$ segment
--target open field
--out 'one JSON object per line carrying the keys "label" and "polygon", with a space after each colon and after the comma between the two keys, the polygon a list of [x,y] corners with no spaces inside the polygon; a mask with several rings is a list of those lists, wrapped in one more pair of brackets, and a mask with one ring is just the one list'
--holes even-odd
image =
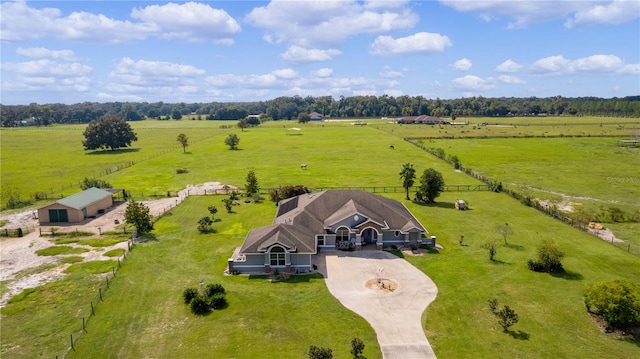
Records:
{"label": "open field", "polygon": [[[303,357],[310,344],[332,347],[336,358],[349,358],[349,341],[358,335],[366,344],[365,357],[381,358],[372,328],[359,317],[342,307],[329,293],[321,278],[314,276],[297,277],[285,282],[271,283],[262,278],[222,275],[228,257],[251,228],[271,223],[276,209],[272,202],[235,206],[235,214],[217,213],[216,234],[198,235],[195,222],[206,214],[209,203],[222,208],[221,196],[191,196],[157,223],[151,241],[136,246],[123,265],[70,356],[79,358],[126,357],[167,357],[276,358]],[[424,328],[438,358],[491,357],[539,358],[544,357],[618,358],[639,356],[639,345],[600,332],[585,311],[582,299],[586,286],[601,280],[620,279],[640,281],[640,258],[524,206],[504,194],[488,192],[444,192],[434,206],[420,206],[403,200],[444,248],[437,254],[405,257],[434,280],[440,294],[423,316]],[[58,149],[56,142],[35,142],[20,131],[47,132],[81,135],[83,128],[2,130],[2,184],[21,185],[26,177],[41,185],[72,183],[102,168],[105,156],[114,164],[133,160],[136,164],[99,178],[128,189],[138,198],[178,190],[191,183],[218,181],[243,188],[247,171],[254,170],[262,188],[301,183],[310,187],[400,186],[398,172],[403,162],[412,162],[420,173],[429,166],[441,171],[447,184],[481,184],[401,139],[405,131],[424,138],[418,128],[375,122],[355,127],[346,122],[301,125],[291,122],[274,122],[242,132],[238,129],[221,129],[219,123],[205,121],[137,122],[140,150],[94,155],[84,153],[80,144],[59,156],[71,163],[82,163],[73,171],[58,171],[65,161],[48,164],[35,154],[20,181],[5,171],[5,145],[21,140],[4,140],[15,135],[30,143],[34,154]],[[533,139],[435,140],[435,146],[458,156],[463,164],[500,180],[569,193],[589,191],[605,201],[637,202],[630,193],[579,177],[596,177],[578,164],[604,155],[604,170],[616,170],[624,176],[633,169],[634,151],[624,162],[606,143],[617,138],[556,138],[541,152],[537,150]],[[79,268],[54,283],[25,291],[0,311],[2,327],[2,358],[17,358],[63,355],[69,344],[69,333],[77,333],[104,278],[87,273],[95,268]],[[183,288],[197,285],[200,279],[225,285],[230,307],[203,317],[194,317],[180,300]],[[539,239],[554,238],[568,255],[563,263],[568,272],[560,277],[528,271],[526,261],[534,255]],[[515,309],[521,318],[510,333],[502,333],[486,302],[493,297]],[[507,245],[499,244],[495,262],[490,262],[482,244],[491,239],[502,240],[493,227],[508,222],[514,231]],[[231,131],[241,138],[239,151],[229,151],[222,141]],[[174,138],[183,132],[195,140],[184,155]],[[623,235],[638,236],[637,224],[622,224],[612,227]],[[472,210],[461,212],[453,209],[454,199],[466,199]],[[555,177],[540,179],[535,168],[558,171]],[[489,155],[482,155],[483,141],[507,141],[487,148]],[[141,146],[143,131],[149,131],[146,148]],[[532,156],[521,163],[513,152]],[[383,194],[402,201],[402,192]],[[177,175],[176,168],[188,168],[190,173]],[[301,127],[295,136],[288,128]],[[559,158],[548,147],[566,155]],[[23,153],[9,150],[9,157]],[[70,253],[68,263],[77,260]],[[464,245],[457,244],[463,234]]]}

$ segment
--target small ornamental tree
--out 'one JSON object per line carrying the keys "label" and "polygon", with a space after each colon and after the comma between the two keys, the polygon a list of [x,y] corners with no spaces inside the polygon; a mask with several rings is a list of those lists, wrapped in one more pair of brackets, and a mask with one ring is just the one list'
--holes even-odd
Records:
{"label": "small ornamental tree", "polygon": [[217,207],[210,205],[209,207],[208,205],[208,210],[211,215],[211,219],[213,220],[215,215],[216,215],[218,211]]}
{"label": "small ornamental tree", "polygon": [[365,346],[365,345],[362,340],[356,337],[352,339],[351,344],[351,349],[350,353],[352,354],[354,359],[356,359],[360,358],[364,350]]}
{"label": "small ornamental tree", "polygon": [[502,309],[497,311],[495,314],[498,318],[498,322],[502,327],[504,332],[507,332],[510,327],[518,322],[519,318],[516,312],[507,305],[505,305]]}
{"label": "small ornamental tree", "polygon": [[511,233],[512,235],[513,231],[507,222],[503,225],[499,225],[495,227],[495,231],[502,235],[505,245],[507,245],[507,238]]}
{"label": "small ornamental tree", "polygon": [[444,189],[444,181],[441,173],[432,168],[429,168],[423,172],[420,181],[420,185],[418,189],[420,196],[430,203],[434,203],[436,199]]}
{"label": "small ornamental tree", "polygon": [[486,242],[482,247],[483,249],[487,249],[489,254],[489,258],[492,262],[494,259],[495,255],[497,252],[497,246],[495,241],[493,240]]}
{"label": "small ornamental tree", "polygon": [[238,121],[237,126],[237,127],[241,129],[241,131],[244,131],[244,129],[249,127],[249,124],[247,119],[246,118]]}
{"label": "small ornamental tree", "polygon": [[198,220],[198,226],[197,228],[200,233],[208,233],[212,230],[211,226],[213,222],[213,221],[210,217],[206,216]]}
{"label": "small ornamental tree", "polygon": [[113,151],[119,148],[130,146],[132,141],[137,141],[137,136],[130,126],[124,119],[110,115],[105,115],[89,123],[83,134],[85,139],[82,143],[85,150],[104,149],[109,149]]}
{"label": "small ornamental tree", "polygon": [[225,139],[224,143],[232,150],[236,150],[240,141],[239,137],[235,134],[229,134],[227,138]]}
{"label": "small ornamental tree", "polygon": [[224,204],[225,208],[227,211],[227,213],[232,213],[233,203],[234,201],[230,198],[225,198],[221,200]]}
{"label": "small ornamental tree", "polygon": [[254,172],[255,171],[249,171],[246,177],[245,191],[246,196],[249,197],[256,193],[258,193],[259,189],[259,186],[257,178]]}
{"label": "small ornamental tree", "polygon": [[183,291],[183,295],[184,303],[186,304],[190,304],[193,299],[198,295],[198,290],[195,288],[187,288]]}
{"label": "small ornamental tree", "polygon": [[141,202],[129,201],[129,202],[125,211],[125,218],[126,222],[134,226],[135,226],[138,236],[148,232],[153,229],[152,218],[149,208]]}
{"label": "small ornamental tree", "polygon": [[188,137],[184,134],[179,134],[177,138],[178,143],[179,142],[183,149],[183,153],[186,153],[186,148],[189,144],[188,141]]}

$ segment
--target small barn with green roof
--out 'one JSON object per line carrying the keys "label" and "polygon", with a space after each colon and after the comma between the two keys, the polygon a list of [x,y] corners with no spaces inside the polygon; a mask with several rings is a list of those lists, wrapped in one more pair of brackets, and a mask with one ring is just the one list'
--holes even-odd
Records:
{"label": "small barn with green roof", "polygon": [[95,216],[99,213],[113,206],[113,193],[103,189],[93,187],[79,193],[66,197],[55,202],[44,206],[38,209],[39,224],[56,223],[76,223],[81,222],[86,218]]}

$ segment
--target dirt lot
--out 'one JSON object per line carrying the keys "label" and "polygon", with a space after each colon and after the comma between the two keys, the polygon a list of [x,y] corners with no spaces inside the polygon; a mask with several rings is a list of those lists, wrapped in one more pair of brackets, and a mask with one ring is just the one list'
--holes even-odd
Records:
{"label": "dirt lot", "polygon": [[[98,236],[100,232],[113,231],[117,225],[116,220],[120,223],[124,223],[124,215],[126,208],[126,202],[117,202],[114,206],[94,219],[88,219],[80,223],[47,225],[40,226],[32,209],[19,213],[4,216],[0,216],[0,219],[8,221],[3,228],[13,228],[22,227],[36,230],[20,238],[7,238],[0,240],[0,282],[6,285],[0,295],[0,307],[5,305],[10,298],[25,289],[36,287],[60,278],[68,265],[62,265],[57,262],[62,256],[38,256],[35,251],[55,245],[48,238],[39,236],[40,230],[50,232],[50,227],[56,227],[59,232],[77,231],[93,232]],[[209,182],[201,185],[188,185],[185,189],[178,192],[178,197],[165,198],[142,202],[149,208],[152,215],[157,216],[176,206],[190,195],[203,195],[207,193],[223,193],[237,188],[214,182]],[[122,242],[110,247],[101,248],[83,247],[91,250],[82,254],[84,261],[114,259],[101,254],[116,248],[127,248],[127,242]]]}

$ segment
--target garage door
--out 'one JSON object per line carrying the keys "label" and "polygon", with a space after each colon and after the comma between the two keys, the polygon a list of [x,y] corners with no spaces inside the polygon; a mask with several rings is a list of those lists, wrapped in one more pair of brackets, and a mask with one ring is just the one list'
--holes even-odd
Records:
{"label": "garage door", "polygon": [[66,209],[50,209],[49,212],[49,218],[50,222],[68,222],[68,218],[67,211]]}

